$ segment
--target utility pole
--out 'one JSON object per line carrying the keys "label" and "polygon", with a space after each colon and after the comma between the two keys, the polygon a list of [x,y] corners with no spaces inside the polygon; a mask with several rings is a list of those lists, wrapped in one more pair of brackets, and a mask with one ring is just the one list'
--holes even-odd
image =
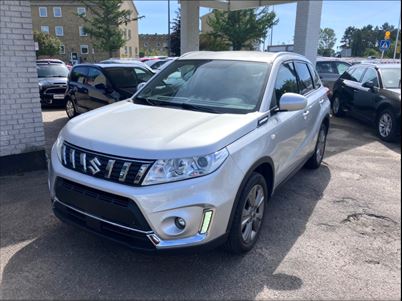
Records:
{"label": "utility pole", "polygon": [[171,41],[170,24],[170,0],[168,0],[168,55],[170,58],[171,54]]}
{"label": "utility pole", "polygon": [[395,61],[396,55],[398,44],[399,35],[400,31],[401,15],[400,16],[397,30],[397,34],[395,44],[393,58]]}

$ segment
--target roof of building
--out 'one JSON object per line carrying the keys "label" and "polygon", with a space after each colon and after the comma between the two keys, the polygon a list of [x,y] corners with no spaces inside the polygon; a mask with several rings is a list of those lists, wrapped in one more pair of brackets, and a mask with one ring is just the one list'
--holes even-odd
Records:
{"label": "roof of building", "polygon": [[200,51],[198,52],[190,52],[183,55],[178,60],[191,60],[204,59],[209,60],[207,59],[224,60],[232,60],[251,61],[272,63],[276,58],[282,55],[289,55],[298,56],[301,58],[305,58],[299,54],[288,52],[272,52],[250,51],[221,51],[217,52],[207,51]]}

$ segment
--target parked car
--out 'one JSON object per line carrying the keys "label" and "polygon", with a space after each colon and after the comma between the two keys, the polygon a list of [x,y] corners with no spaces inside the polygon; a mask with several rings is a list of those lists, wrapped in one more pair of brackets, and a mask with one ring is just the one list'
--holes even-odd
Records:
{"label": "parked car", "polygon": [[56,63],[52,62],[46,62],[42,61],[37,64],[38,81],[39,87],[40,101],[43,106],[48,105],[65,106],[65,93],[67,86],[67,79],[69,71],[65,64]]}
{"label": "parked car", "polygon": [[139,64],[135,65],[131,64],[82,64],[74,66],[70,73],[66,95],[66,112],[69,118],[72,118],[78,114],[118,101],[129,98],[136,92],[138,84],[148,81],[154,74],[153,72]]}
{"label": "parked car", "polygon": [[352,65],[345,61],[334,58],[330,58],[318,57],[316,64],[316,69],[325,87],[329,88],[330,95],[331,95],[335,81]]}
{"label": "parked car", "polygon": [[121,59],[117,58],[117,59],[112,58],[100,62],[100,64],[130,64],[144,68],[149,69],[147,70],[153,71],[153,69],[151,68],[146,64],[136,59],[127,59],[129,58]]}
{"label": "parked car", "polygon": [[165,58],[167,59],[149,60],[144,63],[149,67],[156,72],[158,72],[165,67],[166,67],[166,65],[174,60],[176,58]]}
{"label": "parked car", "polygon": [[[157,74],[129,100],[116,103],[73,119],[64,127],[52,149],[49,176],[49,184],[54,213],[62,220],[134,248],[159,251],[195,247],[212,247],[224,243],[231,252],[240,253],[249,251],[257,241],[266,211],[267,202],[280,184],[286,182],[300,167],[318,168],[323,160],[329,124],[330,103],[327,93],[312,65],[305,57],[292,53],[234,52],[192,52],[184,55]],[[175,77],[174,84],[168,84],[171,76]],[[176,79],[178,73],[182,80]]]}
{"label": "parked car", "polygon": [[352,66],[337,81],[334,86],[334,93],[332,101],[332,109],[335,116],[341,117],[347,112],[360,119],[375,124],[377,129],[378,136],[385,141],[395,141],[400,134],[401,118],[401,64],[396,64],[366,63]]}
{"label": "parked car", "polygon": [[56,59],[37,59],[36,62],[38,64],[65,64],[62,60]]}

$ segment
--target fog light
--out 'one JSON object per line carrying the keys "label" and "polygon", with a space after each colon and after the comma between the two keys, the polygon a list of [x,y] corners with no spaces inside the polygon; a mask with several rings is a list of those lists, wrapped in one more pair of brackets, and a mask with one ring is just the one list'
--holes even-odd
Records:
{"label": "fog light", "polygon": [[212,219],[213,211],[211,210],[207,210],[209,211],[204,211],[203,221],[202,224],[201,228],[199,232],[201,234],[206,234],[209,229],[210,224]]}
{"label": "fog light", "polygon": [[185,220],[183,218],[177,217],[175,219],[175,224],[178,229],[183,230],[185,228],[186,224]]}

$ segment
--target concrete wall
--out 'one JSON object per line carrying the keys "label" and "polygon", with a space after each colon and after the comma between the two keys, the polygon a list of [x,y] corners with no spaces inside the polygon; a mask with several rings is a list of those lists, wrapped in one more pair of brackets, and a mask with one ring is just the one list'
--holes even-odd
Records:
{"label": "concrete wall", "polygon": [[39,95],[37,73],[36,68],[34,44],[32,33],[32,26],[30,2],[26,0],[16,1],[10,1],[0,0],[0,43],[1,47],[0,62],[0,157],[38,151],[43,151],[45,142],[44,133]]}

